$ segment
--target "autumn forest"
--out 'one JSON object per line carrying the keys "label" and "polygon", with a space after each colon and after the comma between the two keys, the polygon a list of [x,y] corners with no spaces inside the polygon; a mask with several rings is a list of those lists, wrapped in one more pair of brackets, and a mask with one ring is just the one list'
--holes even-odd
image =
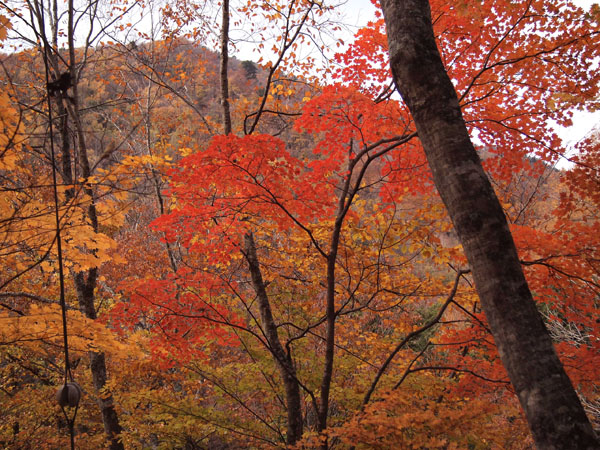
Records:
{"label": "autumn forest", "polygon": [[600,104],[600,7],[582,8],[571,1],[443,0],[374,0],[375,19],[359,29],[343,19],[353,3],[307,0],[0,0],[0,448],[13,449],[534,449],[600,449],[600,389],[600,127],[569,148],[556,132],[571,125],[574,111],[594,111]]}

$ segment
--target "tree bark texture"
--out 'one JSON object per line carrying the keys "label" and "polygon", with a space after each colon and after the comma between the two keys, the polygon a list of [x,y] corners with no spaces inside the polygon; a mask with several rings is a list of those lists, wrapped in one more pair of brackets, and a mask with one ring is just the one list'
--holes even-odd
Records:
{"label": "tree bark texture", "polygon": [[222,112],[223,134],[227,135],[232,132],[232,127],[229,100],[228,77],[228,52],[229,30],[229,0],[223,0],[222,7],[222,21],[220,41],[221,47],[220,72],[220,82],[221,94]]}
{"label": "tree bark texture", "polygon": [[273,317],[270,304],[261,271],[257,255],[253,234],[249,233],[245,237],[245,256],[248,264],[253,286],[256,293],[261,319],[264,334],[271,352],[279,369],[285,389],[287,414],[287,430],[286,441],[288,445],[294,445],[303,435],[303,424],[300,389],[295,368],[291,356],[281,344],[278,334],[277,326]]}
{"label": "tree bark texture", "polygon": [[[97,284],[98,268],[91,268],[84,272],[77,273],[73,276],[80,310],[87,318],[97,320],[97,313],[95,307],[95,289]],[[107,435],[109,450],[124,450],[124,446],[119,440],[118,436],[122,431],[114,405],[112,395],[104,393],[98,396],[97,402],[101,412],[104,428]],[[95,389],[99,395],[105,388],[107,379],[106,361],[104,353],[90,352],[90,368]],[[66,184],[72,184],[73,177],[70,165],[71,159],[63,154],[63,167]],[[92,201],[88,209],[88,215],[95,231],[98,231],[98,225],[95,205]],[[63,127],[62,142],[68,142],[69,136],[67,127]],[[89,164],[84,164],[82,169],[86,177],[90,177]],[[87,152],[84,147],[79,156],[87,163]],[[67,199],[71,199],[74,191],[70,189],[67,193]],[[86,193],[93,199],[93,193],[90,189],[86,189]],[[71,112],[77,114],[76,104]],[[80,138],[79,146],[84,143],[84,139]],[[63,151],[67,151],[67,146],[63,144]],[[78,131],[82,131],[79,127],[75,127]]]}
{"label": "tree bark texture", "polygon": [[[124,450],[124,446],[119,440],[119,435],[122,431],[114,405],[112,394],[104,392],[107,379],[106,361],[104,353],[98,352],[90,352],[90,368],[95,389],[98,394],[97,402],[101,412],[104,428],[107,435],[109,450]],[[80,310],[87,318],[97,320],[97,313],[95,307],[95,290],[97,285],[98,273],[98,268],[91,268],[86,271],[74,274],[74,280]],[[69,108],[70,114],[75,125],[77,140],[79,167],[84,178],[88,179],[91,175],[84,134],[79,115],[78,104],[77,82],[73,87],[73,105]],[[92,200],[88,208],[88,217],[94,230],[98,233],[98,224],[97,213],[94,201],[94,192],[90,189],[85,187],[85,192]],[[68,135],[63,135],[63,143],[68,139]],[[73,75],[75,65],[73,64],[71,68]]]}
{"label": "tree bark texture", "polygon": [[[124,445],[119,440],[122,429],[114,405],[112,394],[107,395],[101,395],[98,399],[98,403],[101,410],[102,418],[105,432],[108,438],[108,448],[111,450],[124,450]],[[100,352],[90,352],[90,366],[92,374],[93,382],[96,392],[101,393],[105,386],[107,381],[106,363],[104,353]]]}
{"label": "tree bark texture", "polygon": [[[74,14],[75,10],[73,0],[68,1],[68,25],[69,65],[68,70],[71,75],[72,95],[70,102],[66,98],[64,102],[74,125],[76,137],[76,147],[78,151],[78,163],[81,175],[86,180],[92,175],[89,161],[84,128],[79,110],[79,99],[78,86],[79,74],[76,60],[74,34]],[[98,395],[97,402],[101,411],[104,428],[107,436],[109,450],[124,450],[124,446],[119,439],[122,428],[119,422],[117,413],[114,407],[113,398],[111,392],[105,392],[107,380],[106,362],[104,353],[98,352],[90,352],[90,368],[95,389]],[[84,272],[75,274],[74,279],[80,310],[87,318],[97,320],[97,313],[95,307],[95,289],[97,285],[98,273],[98,268],[92,268]],[[93,189],[85,186],[84,191],[91,200],[87,213],[91,224],[95,232],[98,232],[98,221]],[[67,141],[69,136],[64,134],[63,143]],[[66,171],[66,161],[62,164]],[[71,181],[76,177],[71,176]]]}
{"label": "tree bark texture", "polygon": [[[124,446],[119,440],[119,436],[122,431],[114,405],[112,394],[109,392],[104,392],[107,381],[107,373],[105,355],[101,352],[89,352],[90,362],[90,368],[95,389],[98,394],[98,398],[97,402],[101,412],[104,428],[107,435],[109,450],[124,450]],[[87,278],[83,272],[76,274],[74,278],[75,282],[80,310],[87,318],[95,320],[97,316],[94,303],[94,291],[97,280],[97,269],[93,268],[87,271]]]}
{"label": "tree bark texture", "polygon": [[536,444],[541,449],[596,449],[600,447],[575,391],[563,368],[529,290],[505,216],[468,134],[454,88],[443,65],[434,37],[428,0],[381,0],[387,31],[392,72],[397,87],[412,114],[432,172],[435,184],[445,204],[463,247],[473,274],[480,299],[501,358],[524,410]]}

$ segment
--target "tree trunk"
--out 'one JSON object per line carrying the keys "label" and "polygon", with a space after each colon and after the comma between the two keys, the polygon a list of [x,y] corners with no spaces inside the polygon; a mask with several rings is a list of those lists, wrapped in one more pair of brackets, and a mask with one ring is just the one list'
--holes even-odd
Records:
{"label": "tree trunk", "polygon": [[[279,338],[277,325],[273,317],[270,302],[267,294],[258,259],[253,235],[250,231],[244,238],[244,255],[248,264],[253,287],[257,295],[257,301],[259,308],[263,330],[270,351],[273,356],[280,373],[285,390],[287,415],[287,424],[286,443],[291,446],[301,439],[303,432],[303,421],[300,388],[295,367],[290,353],[285,350]],[[228,78],[228,52],[229,30],[229,0],[224,0],[222,6],[222,21],[220,41],[221,45],[220,74],[220,81],[222,112],[223,134],[227,135],[232,133],[232,127],[229,101]]]}
{"label": "tree trunk", "polygon": [[561,364],[527,285],[505,216],[467,132],[455,90],[445,70],[434,39],[429,3],[425,0],[380,0],[387,27],[391,67],[396,85],[412,114],[432,172],[435,184],[447,208],[472,270],[478,292],[501,358],[527,417],[536,445],[542,449],[596,449],[600,447],[575,391]]}
{"label": "tree trunk", "polygon": [[278,335],[277,326],[274,320],[256,252],[255,242],[252,234],[248,233],[245,237],[245,247],[244,251],[251,275],[253,286],[256,292],[263,329],[271,352],[279,369],[285,389],[286,395],[287,421],[287,432],[286,441],[287,445],[294,445],[303,435],[303,424],[300,389],[295,368],[291,356],[282,346]]}
{"label": "tree trunk", "polygon": [[[89,352],[90,362],[90,368],[95,389],[98,394],[98,398],[97,402],[101,412],[104,427],[108,440],[108,448],[111,450],[124,450],[124,446],[119,440],[119,435],[122,431],[114,405],[112,394],[106,391],[107,375],[105,355],[101,352]],[[95,320],[97,316],[94,303],[94,292],[97,281],[97,269],[93,268],[87,271],[87,278],[83,272],[76,274],[74,278],[79,303],[80,311],[88,318]]]}
{"label": "tree trunk", "polygon": [[[78,162],[82,177],[86,180],[92,175],[89,162],[84,130],[79,110],[79,103],[78,82],[79,76],[75,53],[74,28],[74,14],[75,10],[73,0],[68,0],[68,21],[69,71],[71,75],[72,87],[72,97],[69,104],[68,98],[65,103],[73,122],[76,135],[76,146],[78,150]],[[90,368],[95,389],[98,394],[98,404],[101,411],[104,428],[108,438],[110,450],[124,450],[124,446],[119,440],[119,435],[122,431],[114,405],[112,394],[106,390],[107,374],[105,356],[102,352],[90,352]],[[92,268],[84,272],[75,274],[74,279],[80,310],[85,314],[87,318],[95,320],[97,316],[95,305],[95,289],[97,285],[98,268]],[[87,214],[94,231],[98,233],[98,221],[93,189],[85,186],[84,191],[91,199]],[[63,142],[69,137],[63,136]]]}
{"label": "tree trunk", "polygon": [[[85,272],[81,272],[74,275],[74,281],[80,310],[87,318],[95,320],[97,316],[95,305],[95,290],[97,283],[98,272],[97,268],[91,268]],[[123,444],[118,440],[118,436],[122,431],[114,405],[112,395],[104,393],[98,396],[98,404],[101,412],[104,428],[108,438],[110,450],[124,450]],[[64,183],[68,185],[73,185],[73,171],[69,145],[70,141],[70,132],[66,116],[67,109],[63,106],[67,101],[61,93],[57,101],[58,109],[61,115],[62,165],[62,175]],[[98,394],[105,390],[107,375],[105,354],[96,352],[90,352],[90,368],[95,389]],[[83,137],[79,140],[80,154],[80,163],[86,178],[90,176],[86,150]],[[95,206],[93,201],[87,211],[94,230],[99,231]],[[66,191],[66,201],[72,200],[74,193],[73,188]],[[77,103],[70,111],[71,116],[77,115]],[[85,191],[93,199],[93,193],[89,188]],[[81,127],[76,127],[78,133],[82,132]],[[73,98],[77,98],[75,87]]]}
{"label": "tree trunk", "polygon": [[[97,402],[101,412],[104,427],[109,443],[107,447],[111,450],[124,450],[124,446],[119,440],[119,435],[122,431],[113,402],[112,394],[106,391],[107,373],[105,355],[101,352],[90,352],[90,368],[95,389],[98,394]],[[89,319],[96,320],[97,314],[95,307],[95,289],[97,285],[98,268],[91,268],[84,272],[80,272],[74,275],[74,282],[76,289],[80,311]],[[72,103],[68,108],[75,126],[78,154],[79,166],[82,176],[86,179],[90,177],[91,173],[85,141],[84,132],[79,115],[78,104],[77,82],[74,81]],[[92,189],[85,187],[84,191],[89,197],[91,201],[87,211],[88,217],[95,232],[98,232],[98,224],[97,213],[94,200],[94,193]],[[75,74],[75,64],[71,63],[71,73]]]}
{"label": "tree trunk", "polygon": [[221,94],[222,112],[223,134],[227,135],[232,132],[232,128],[229,101],[228,78],[228,52],[229,30],[229,0],[224,0],[222,4],[222,21],[220,41],[221,50],[220,69],[220,82]]}

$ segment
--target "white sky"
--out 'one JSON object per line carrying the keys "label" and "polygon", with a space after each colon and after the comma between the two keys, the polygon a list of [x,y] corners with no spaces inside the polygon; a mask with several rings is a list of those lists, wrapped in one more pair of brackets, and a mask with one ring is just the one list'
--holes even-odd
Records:
{"label": "white sky", "polygon": [[354,25],[358,28],[367,24],[367,22],[374,19],[375,8],[370,0],[348,0],[344,8],[347,12],[346,15],[348,24]]}

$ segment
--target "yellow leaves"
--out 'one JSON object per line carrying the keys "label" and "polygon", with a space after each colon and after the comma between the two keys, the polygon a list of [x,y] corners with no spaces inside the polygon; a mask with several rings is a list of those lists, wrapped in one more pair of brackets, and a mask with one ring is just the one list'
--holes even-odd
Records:
{"label": "yellow leaves", "polygon": [[178,148],[178,151],[182,157],[185,157],[191,155],[195,151],[191,148],[183,146]]}
{"label": "yellow leaves", "polygon": [[278,85],[274,85],[274,86],[270,91],[271,94],[274,95],[279,95],[282,91],[283,88],[281,84],[276,84]]}
{"label": "yellow leaves", "polygon": [[405,449],[438,448],[450,449],[465,448],[484,448],[480,439],[476,438],[473,430],[487,425],[486,410],[479,401],[474,400],[470,407],[459,399],[448,399],[440,396],[436,402],[435,395],[423,391],[442,384],[424,377],[418,381],[422,384],[414,387],[404,386],[402,390],[387,392],[379,401],[369,404],[365,409],[340,427],[330,431],[330,435],[339,437],[341,441],[358,449],[392,449],[401,448]]}
{"label": "yellow leaves", "polygon": [[[34,351],[40,351],[40,343],[62,347],[63,343],[62,313],[59,304],[38,305],[33,304],[24,316],[18,316],[5,312],[0,313],[0,343],[10,344],[17,343]],[[140,352],[137,346],[130,345],[119,340],[113,332],[100,322],[86,318],[83,314],[75,310],[70,310],[67,315],[68,333],[70,350],[76,352],[101,351],[110,354],[112,358],[124,359],[137,356]]]}
{"label": "yellow leaves", "polygon": [[153,170],[161,172],[168,170],[171,166],[171,157],[167,155],[154,154],[152,155],[144,155],[126,156],[116,166],[112,167],[108,170],[102,169],[97,170],[98,174],[87,180],[90,184],[125,183],[125,186],[131,185],[146,173]]}
{"label": "yellow leaves", "polygon": [[580,96],[576,94],[565,92],[557,92],[547,97],[546,102],[546,108],[550,111],[554,112],[558,111],[562,111],[569,107],[576,107],[581,105],[590,100],[584,96]]}
{"label": "yellow leaves", "polygon": [[[16,270],[22,270],[50,250],[47,259],[41,263],[41,268],[44,273],[51,274],[57,269],[57,258],[55,240],[56,230],[55,217],[51,202],[42,196],[39,200],[35,200],[30,197],[15,195],[8,203],[0,201],[0,212],[3,217],[10,217],[13,205],[19,205],[19,213],[24,219],[14,226],[4,229],[1,237],[6,246],[12,246],[16,249],[23,245],[35,250],[35,253],[14,253],[20,257],[10,260],[5,260],[5,264]],[[123,262],[118,255],[114,255],[117,245],[115,241],[105,234],[96,232],[86,216],[89,200],[82,196],[74,200],[80,201],[78,207],[72,206],[75,202],[67,204],[59,209],[59,216],[61,220],[61,236],[63,247],[64,265],[67,270],[80,271],[99,266],[108,261]],[[117,217],[114,212],[110,214],[99,207],[99,215],[101,219],[104,214],[116,221]],[[21,198],[26,198],[30,201],[25,204]]]}
{"label": "yellow leaves", "polygon": [[103,263],[111,261],[114,263],[125,263],[125,260],[116,253],[117,244],[113,239],[106,235],[101,233],[96,233],[90,225],[82,225],[82,226],[65,229],[64,240],[65,268],[78,272],[101,266]]}
{"label": "yellow leaves", "polygon": [[293,96],[296,92],[292,85],[289,83],[278,83],[273,86],[270,91],[270,100],[274,97],[282,97],[289,98]]}

